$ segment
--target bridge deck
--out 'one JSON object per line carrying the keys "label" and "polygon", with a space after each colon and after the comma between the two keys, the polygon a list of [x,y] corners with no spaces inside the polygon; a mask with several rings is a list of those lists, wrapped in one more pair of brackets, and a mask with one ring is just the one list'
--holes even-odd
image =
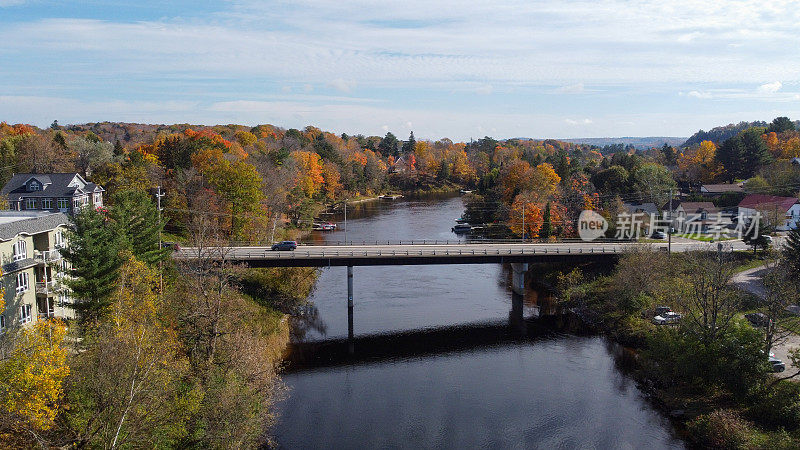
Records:
{"label": "bridge deck", "polygon": [[[641,244],[623,243],[607,243],[564,242],[560,243],[492,243],[401,245],[300,246],[294,251],[271,251],[269,247],[219,247],[203,249],[189,248],[182,249],[173,256],[180,260],[191,260],[200,257],[243,263],[253,267],[284,267],[297,266],[316,267],[339,266],[406,265],[437,264],[472,264],[518,262],[551,262],[572,260],[577,257],[586,260],[599,260],[617,256]],[[672,250],[678,252],[701,248],[709,248],[707,244],[672,243]],[[666,251],[666,242],[651,244]],[[740,242],[733,248],[737,249],[744,244]]]}

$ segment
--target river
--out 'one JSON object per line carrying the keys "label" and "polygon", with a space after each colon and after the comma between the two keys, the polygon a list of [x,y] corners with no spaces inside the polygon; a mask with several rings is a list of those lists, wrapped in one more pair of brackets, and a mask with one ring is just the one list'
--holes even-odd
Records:
{"label": "river", "polygon": [[[278,420],[272,432],[280,448],[598,448],[684,448],[668,421],[650,406],[634,382],[619,369],[613,346],[601,337],[566,333],[560,320],[544,314],[551,310],[548,297],[531,290],[521,300],[508,289],[508,272],[500,265],[354,267],[354,355],[348,355],[346,268],[323,268],[312,297],[322,328],[308,331],[294,346],[294,357],[283,377],[288,390],[285,398],[278,406]],[[460,239],[449,230],[464,210],[460,197],[449,197],[425,199],[366,202],[348,208],[347,239],[354,241]],[[337,217],[339,231],[314,234],[313,239],[323,242],[344,241],[341,218]],[[517,316],[526,317],[521,327]]]}

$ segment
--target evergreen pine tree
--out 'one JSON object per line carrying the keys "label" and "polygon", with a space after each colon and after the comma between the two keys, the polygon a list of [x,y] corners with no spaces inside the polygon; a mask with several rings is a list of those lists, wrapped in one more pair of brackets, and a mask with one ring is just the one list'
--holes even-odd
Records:
{"label": "evergreen pine tree", "polygon": [[153,265],[169,257],[170,249],[161,249],[159,234],[163,229],[163,222],[160,222],[157,208],[145,192],[130,190],[117,192],[113,198],[114,202],[109,214],[114,223],[114,227],[120,237],[121,248],[127,248],[139,260],[148,264]]}
{"label": "evergreen pine tree", "polygon": [[791,278],[796,280],[800,279],[800,227],[798,227],[789,232],[785,240],[781,251],[782,255],[782,261],[787,271]]}
{"label": "evergreen pine tree", "polygon": [[378,146],[378,151],[384,156],[398,156],[398,141],[394,134],[390,132],[387,132],[384,138],[380,142]]}
{"label": "evergreen pine tree", "polygon": [[405,154],[409,154],[414,152],[416,143],[414,136],[413,131],[410,134],[409,139],[405,142],[404,143],[402,147],[402,152]]}
{"label": "evergreen pine tree", "polygon": [[544,239],[548,238],[552,235],[551,212],[551,205],[549,201],[545,207],[543,215],[543,222],[540,233],[540,237]]}
{"label": "evergreen pine tree", "polygon": [[73,306],[82,321],[93,321],[102,315],[110,302],[109,298],[116,287],[115,283],[118,277],[118,270],[122,263],[119,253],[119,241],[117,232],[107,224],[107,217],[91,208],[87,208],[72,217],[67,232],[68,246],[60,250],[63,257],[70,265],[72,270],[65,282],[75,300]]}

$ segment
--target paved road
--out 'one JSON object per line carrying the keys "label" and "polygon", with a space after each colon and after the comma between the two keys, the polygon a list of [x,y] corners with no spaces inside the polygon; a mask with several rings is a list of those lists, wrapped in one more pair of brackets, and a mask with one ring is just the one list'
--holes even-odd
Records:
{"label": "paved road", "polygon": [[[740,272],[733,277],[732,282],[736,286],[761,298],[763,298],[766,294],[762,279],[766,271],[766,266],[761,266]],[[788,356],[789,350],[800,347],[800,336],[792,333],[783,341],[773,346],[772,350],[777,358],[781,359],[786,365],[786,370],[784,373],[776,374],[776,376],[783,376],[796,372],[799,368],[793,366]]]}
{"label": "paved road", "polygon": [[[369,259],[378,265],[384,260],[399,258],[409,260],[414,258],[441,259],[456,263],[459,257],[478,263],[482,256],[489,262],[493,262],[499,256],[519,256],[619,254],[641,245],[649,245],[666,250],[666,242],[646,244],[629,243],[589,242],[528,243],[425,243],[348,245],[301,245],[294,251],[271,251],[269,247],[218,247],[202,249],[192,248],[184,248],[174,254],[177,259],[195,259],[199,254],[209,257],[236,261],[265,260],[277,263],[282,260],[318,260],[322,258],[353,259]],[[671,251],[678,252],[702,249],[716,249],[716,244],[693,241],[689,242],[673,242]],[[745,250],[750,248],[740,241],[729,241],[724,243],[726,249]]]}
{"label": "paved road", "polygon": [[733,276],[731,283],[744,290],[762,298],[766,295],[765,288],[762,281],[763,276],[766,271],[766,266],[755,267],[738,273]]}

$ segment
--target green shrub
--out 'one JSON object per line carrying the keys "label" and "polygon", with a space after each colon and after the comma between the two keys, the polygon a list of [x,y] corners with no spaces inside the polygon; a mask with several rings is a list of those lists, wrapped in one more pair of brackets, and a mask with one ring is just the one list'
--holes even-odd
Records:
{"label": "green shrub", "polygon": [[800,429],[800,386],[795,383],[787,382],[781,382],[769,389],[765,389],[761,392],[756,393],[753,397],[753,404],[749,409],[747,414],[750,419],[766,427],[773,429],[783,428],[790,431]]}
{"label": "green shrub", "polygon": [[714,411],[709,414],[701,415],[687,424],[687,429],[692,440],[701,446],[718,449],[742,449],[750,447],[750,437],[755,431],[750,423],[733,410],[724,409]]}

